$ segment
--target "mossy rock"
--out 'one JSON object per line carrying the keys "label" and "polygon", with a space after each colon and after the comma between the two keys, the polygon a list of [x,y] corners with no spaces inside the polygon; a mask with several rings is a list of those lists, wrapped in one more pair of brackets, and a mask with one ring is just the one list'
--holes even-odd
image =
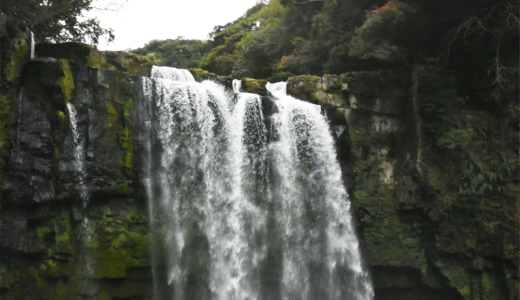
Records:
{"label": "mossy rock", "polygon": [[96,68],[101,68],[123,72],[126,72],[132,75],[143,76],[150,76],[152,67],[151,61],[146,57],[123,51],[103,51],[93,50],[88,60],[87,65]]}
{"label": "mossy rock", "polygon": [[367,72],[351,72],[343,74],[338,77],[338,83],[346,88],[349,92],[358,94],[362,95],[366,97],[376,97],[380,90],[378,75],[378,71],[371,71]]}
{"label": "mossy rock", "polygon": [[252,93],[262,95],[267,95],[267,92],[266,87],[267,81],[266,80],[258,79],[247,78],[243,78],[242,81],[242,91],[248,93]]}
{"label": "mossy rock", "polygon": [[318,100],[315,94],[320,90],[319,85],[320,77],[316,76],[304,75],[293,77],[289,78],[287,82],[287,93],[295,98],[311,102],[312,103],[318,104]]}
{"label": "mossy rock", "polygon": [[228,89],[232,89],[232,78],[227,76],[223,76],[217,75],[206,70],[201,69],[197,68],[190,68],[189,71],[197,82],[201,82],[205,80],[210,80],[218,83],[224,86],[224,87]]}
{"label": "mossy rock", "polygon": [[328,105],[324,107],[325,112],[329,121],[332,126],[347,125],[347,121],[346,116],[347,112],[345,108],[340,108]]}
{"label": "mossy rock", "polygon": [[12,54],[10,58],[10,61],[7,66],[6,73],[6,77],[8,81],[13,81],[19,76],[25,62],[30,59],[30,45],[25,39],[21,38],[16,38],[13,42]]}
{"label": "mossy rock", "polygon": [[449,279],[451,285],[456,288],[461,295],[466,299],[471,299],[471,283],[472,281],[471,276],[464,267],[460,264],[458,260],[452,260],[443,261],[439,260],[435,262],[436,267],[438,267],[440,271],[445,277]]}
{"label": "mossy rock", "polygon": [[217,75],[206,70],[195,68],[190,68],[189,71],[197,82],[201,82],[205,80],[215,80],[217,79]]}
{"label": "mossy rock", "polygon": [[73,42],[68,43],[52,44],[47,43],[37,44],[35,48],[36,53],[38,57],[51,57],[57,59],[66,59],[70,60],[73,64],[75,63],[79,65],[86,65],[90,57],[93,47],[87,44]]}
{"label": "mossy rock", "polygon": [[364,235],[364,240],[366,244],[369,260],[371,265],[391,266],[402,266],[420,269],[426,266],[425,251],[420,247],[417,235],[413,233],[410,227],[402,222],[395,214],[382,219],[375,219],[365,228]]}
{"label": "mossy rock", "polygon": [[49,95],[51,95],[52,100],[59,109],[64,109],[66,104],[72,99],[75,87],[74,79],[69,60],[65,59],[61,60],[34,60],[26,63],[23,72],[24,77],[29,81],[32,80],[41,84]]}
{"label": "mossy rock", "polygon": [[36,47],[36,54],[40,57],[51,57],[57,59],[68,59],[73,67],[85,66],[85,65],[96,68],[103,68],[122,72],[126,72],[132,75],[145,76],[150,76],[152,66],[151,62],[146,56],[142,56],[123,51],[99,51],[86,44],[71,42],[72,43],[50,44],[38,44]]}
{"label": "mossy rock", "polygon": [[5,15],[1,14],[0,17],[0,52],[1,56],[0,63],[0,93],[5,95],[8,90],[13,87],[11,85],[21,73],[24,63],[30,59],[30,41],[31,43],[30,31],[24,22],[15,16]]}
{"label": "mossy rock", "polygon": [[143,267],[149,265],[148,257],[149,253],[148,235],[143,235],[138,232],[133,232],[129,231],[121,233],[120,231],[114,232],[108,232],[104,231],[95,237],[96,240],[91,248],[92,256],[94,261],[95,271],[94,278],[122,278],[126,276],[127,269],[134,267]]}

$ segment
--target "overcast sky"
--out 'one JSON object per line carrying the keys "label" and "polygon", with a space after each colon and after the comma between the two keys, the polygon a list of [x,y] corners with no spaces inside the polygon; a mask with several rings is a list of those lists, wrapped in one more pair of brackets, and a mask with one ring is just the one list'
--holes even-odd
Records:
{"label": "overcast sky", "polygon": [[174,39],[179,36],[189,39],[206,39],[209,32],[217,25],[223,25],[236,19],[242,15],[258,1],[256,0],[129,0],[122,8],[115,12],[103,12],[97,11],[93,13],[101,22],[102,27],[114,29],[116,37],[114,43],[106,44],[103,37],[97,47],[101,50],[121,50],[132,49],[144,46],[149,41],[153,39]]}

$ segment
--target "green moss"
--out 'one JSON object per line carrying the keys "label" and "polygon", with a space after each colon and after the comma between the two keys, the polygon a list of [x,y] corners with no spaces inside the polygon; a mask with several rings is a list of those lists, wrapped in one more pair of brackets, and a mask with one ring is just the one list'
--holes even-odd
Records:
{"label": "green moss", "polygon": [[456,288],[462,296],[466,299],[470,299],[470,284],[471,282],[469,274],[466,272],[464,268],[453,262],[445,262],[438,261],[434,263],[440,270],[442,274],[448,278],[452,286]]}
{"label": "green moss", "polygon": [[112,213],[110,207],[107,205],[105,205],[101,207],[101,209],[104,215],[104,217],[105,219],[107,215],[108,216],[112,215]]}
{"label": "green moss", "polygon": [[29,80],[33,80],[41,84],[44,88],[46,93],[52,101],[60,110],[64,110],[66,105],[72,98],[75,87],[73,75],[70,64],[68,60],[62,60],[58,61],[30,61],[24,69],[24,76]]}
{"label": "green moss", "polygon": [[63,111],[58,111],[58,116],[62,122],[64,121],[65,117],[65,115]]}
{"label": "green moss", "polygon": [[50,233],[50,229],[48,227],[44,226],[37,228],[38,235],[40,239],[41,242],[43,242],[43,240],[48,233]]}
{"label": "green moss", "polygon": [[194,68],[190,68],[189,70],[192,75],[197,82],[201,82],[205,80],[215,80],[217,77],[217,75],[208,71],[202,69]]}
{"label": "green moss", "polygon": [[148,222],[148,218],[146,216],[140,215],[138,214],[136,210],[134,210],[126,216],[126,219],[132,223],[146,223]]}
{"label": "green moss", "polygon": [[114,230],[110,227],[105,227],[104,231],[110,233],[112,233]]}
{"label": "green moss", "polygon": [[7,77],[9,81],[10,81],[14,80],[17,76],[20,69],[23,61],[29,59],[29,45],[27,44],[23,44],[17,48],[11,58],[11,62],[9,64],[7,68]]}
{"label": "green moss", "polygon": [[126,233],[123,233],[116,237],[110,236],[103,238],[98,248],[92,253],[95,261],[95,277],[98,278],[104,277],[109,278],[118,278],[125,277],[128,268],[138,266],[142,266],[147,264],[148,248],[148,236],[144,236],[136,232],[130,232]]}
{"label": "green moss", "polygon": [[491,276],[488,272],[483,272],[481,277],[482,285],[484,292],[488,293],[491,292],[493,288],[493,284]]}
{"label": "green moss", "polygon": [[420,269],[426,265],[426,262],[424,250],[420,247],[416,236],[412,232],[410,227],[402,223],[397,216],[393,215],[383,219],[376,219],[365,229],[364,236],[371,259],[371,263],[377,265],[404,266],[412,267]]}
{"label": "green moss", "polygon": [[40,276],[38,272],[34,267],[30,267],[29,270],[29,276],[33,278],[35,280],[38,287],[43,287],[45,283],[41,277]]}
{"label": "green moss", "polygon": [[366,197],[370,196],[370,191],[366,190],[357,190],[356,192],[355,190],[354,196],[355,194],[355,198],[359,198]]}
{"label": "green moss", "polygon": [[132,168],[133,159],[134,153],[134,148],[132,145],[132,138],[130,135],[130,131],[126,126],[124,130],[123,128],[123,133],[120,138],[121,146],[122,147],[124,152],[123,155],[123,166],[129,170],[133,169]]}
{"label": "green moss", "polygon": [[64,73],[64,76],[58,80],[58,84],[61,88],[64,96],[65,98],[65,104],[66,104],[70,101],[72,97],[72,93],[75,87],[74,85],[74,81],[68,60],[62,60],[62,69]]}
{"label": "green moss", "polygon": [[266,94],[266,90],[265,87],[268,81],[260,79],[243,78],[242,81],[242,90],[245,92],[259,94]]}
{"label": "green moss", "polygon": [[122,51],[101,51],[93,50],[86,64],[91,67],[100,68],[125,72],[133,75],[144,76],[150,76],[152,65],[151,61],[146,56],[142,56]]}
{"label": "green moss", "polygon": [[118,116],[118,114],[113,105],[110,105],[107,110],[110,115],[109,119],[109,123],[107,127],[110,128],[117,124]]}
{"label": "green moss", "polygon": [[70,43],[49,44],[41,43],[36,45],[36,51],[39,57],[52,57],[58,59],[67,59],[72,63],[76,65],[85,65],[88,61],[93,50],[92,46],[87,44],[74,42],[68,42]]}
{"label": "green moss", "polygon": [[8,268],[6,263],[2,263],[1,265],[0,263],[0,287],[4,289],[9,289],[11,288],[11,284],[15,283],[15,272],[14,272]]}
{"label": "green moss", "polygon": [[74,81],[68,60],[62,60],[62,69],[64,73],[64,76],[58,80],[58,85],[60,85],[64,96],[65,98],[65,104],[66,104],[70,101],[72,97],[72,93],[75,87],[74,85]]}
{"label": "green moss", "polygon": [[107,69],[114,69],[116,68],[112,66],[98,57],[96,56],[92,56],[88,58],[87,65],[90,67],[92,67],[100,69],[100,68]]}
{"label": "green moss", "polygon": [[[131,133],[127,126],[122,131],[119,142],[120,142],[123,153],[122,160],[122,164],[127,170],[129,173],[132,169],[133,165],[133,157],[134,151],[132,142]],[[132,99],[124,104],[124,114],[127,125],[130,121],[130,114],[134,107]]]}
{"label": "green moss", "polygon": [[55,240],[58,245],[57,245],[61,252],[68,252],[72,251],[72,247],[70,242],[71,226],[70,220],[66,213],[62,213],[59,217],[53,220],[54,226],[55,236]]}
{"label": "green moss", "polygon": [[127,239],[126,240],[126,235],[122,234],[120,234],[117,239],[113,240],[111,244],[113,248],[119,248],[125,243]]}
{"label": "green moss", "polygon": [[93,250],[94,250],[98,249],[100,244],[99,243],[96,239],[92,239],[90,243],[88,244],[88,248],[92,249]]}
{"label": "green moss", "polygon": [[471,136],[470,133],[463,129],[458,130],[456,129],[451,129],[451,130],[442,135],[439,139],[437,143],[439,146],[448,149],[452,150],[458,147],[465,147],[469,142]]}
{"label": "green moss", "polygon": [[118,179],[111,182],[112,186],[114,187],[116,191],[122,194],[128,195],[129,194],[133,191],[132,190],[128,185],[125,179]]}
{"label": "green moss", "polygon": [[297,98],[308,101],[312,103],[318,104],[318,98],[316,95],[316,93],[323,90],[317,87],[320,79],[321,78],[317,76],[305,75],[299,75],[301,76],[293,77],[289,78],[287,82],[287,90],[288,94]]}

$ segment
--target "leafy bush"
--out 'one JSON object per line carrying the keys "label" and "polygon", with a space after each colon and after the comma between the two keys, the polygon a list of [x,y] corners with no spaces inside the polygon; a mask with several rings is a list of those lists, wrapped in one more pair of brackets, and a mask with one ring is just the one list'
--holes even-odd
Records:
{"label": "leafy bush", "polygon": [[452,129],[444,134],[438,139],[437,144],[440,147],[452,150],[458,147],[462,147],[466,146],[469,142],[471,135],[466,130],[462,129]]}
{"label": "leafy bush", "polygon": [[210,49],[208,42],[199,40],[187,40],[180,37],[174,40],[170,39],[166,40],[153,40],[148,43],[142,48],[131,50],[131,52],[142,55],[146,55],[151,60],[153,64],[158,65],[167,66],[186,69],[198,67],[201,61],[205,59]]}

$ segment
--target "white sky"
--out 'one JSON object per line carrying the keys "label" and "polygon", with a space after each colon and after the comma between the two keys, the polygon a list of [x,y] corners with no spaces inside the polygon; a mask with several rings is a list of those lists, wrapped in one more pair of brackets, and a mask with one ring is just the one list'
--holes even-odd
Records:
{"label": "white sky", "polygon": [[[102,36],[98,46],[99,50],[122,50],[138,48],[143,46],[152,39],[174,39],[179,36],[189,39],[207,39],[208,33],[213,30],[213,26],[223,25],[236,19],[242,15],[258,1],[256,0],[129,0],[126,4],[116,12],[102,11],[90,12],[88,16],[95,16],[100,20],[102,28],[113,28],[116,37],[113,43],[107,44]],[[108,0],[99,0],[99,4],[103,6],[102,2]]]}

